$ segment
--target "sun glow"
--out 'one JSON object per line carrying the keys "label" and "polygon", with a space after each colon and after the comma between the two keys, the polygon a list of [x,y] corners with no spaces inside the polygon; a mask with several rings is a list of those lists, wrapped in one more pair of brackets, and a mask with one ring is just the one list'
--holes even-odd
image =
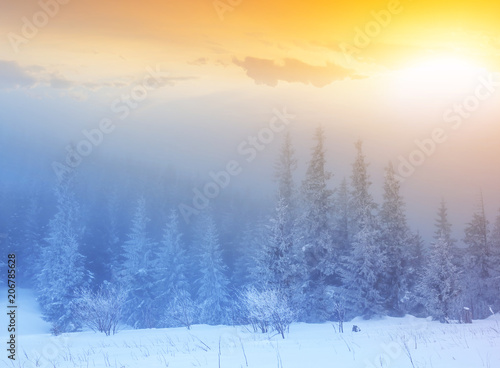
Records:
{"label": "sun glow", "polygon": [[416,79],[425,80],[437,80],[437,81],[449,79],[454,80],[462,80],[485,70],[478,65],[466,59],[451,57],[437,57],[435,58],[428,58],[418,62],[407,68],[402,70],[403,73]]}
{"label": "sun glow", "polygon": [[470,89],[471,83],[477,83],[478,76],[485,73],[485,68],[465,58],[449,57],[431,57],[419,61],[407,67],[396,72],[396,77],[400,85],[406,89],[412,89],[415,93],[419,91],[428,96],[437,94],[442,95],[452,95],[461,91]]}

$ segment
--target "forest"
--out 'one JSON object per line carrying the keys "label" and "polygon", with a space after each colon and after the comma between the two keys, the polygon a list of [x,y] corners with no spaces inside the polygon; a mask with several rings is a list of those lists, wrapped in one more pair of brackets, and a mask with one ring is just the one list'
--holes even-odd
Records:
{"label": "forest", "polygon": [[297,161],[291,135],[287,133],[275,161],[275,189],[259,197],[230,186],[210,201],[210,205],[187,219],[182,212],[182,203],[192,203],[193,189],[200,185],[201,179],[170,165],[154,171],[133,162],[111,164],[92,177],[81,170],[66,173],[55,187],[33,182],[30,191],[14,191],[5,184],[0,188],[2,244],[7,245],[7,251],[17,255],[19,284],[35,289],[45,319],[52,324],[54,333],[77,331],[86,324],[84,313],[92,304],[104,303],[106,308],[119,312],[116,322],[136,328],[189,327],[193,324],[226,325],[254,324],[264,331],[269,321],[259,324],[259,308],[268,307],[285,319],[285,325],[293,321],[314,322],[348,320],[358,315],[368,319],[379,316],[429,316],[444,323],[453,321],[464,322],[464,311],[470,311],[473,320],[485,318],[500,310],[500,215],[488,220],[482,195],[459,239],[454,238],[446,201],[435,203],[435,218],[428,219],[428,226],[434,229],[434,239],[428,242],[409,223],[399,178],[391,162],[385,167],[382,202],[377,203],[374,198],[368,160],[361,141],[355,142],[355,154],[351,161],[351,174],[337,187],[331,186],[324,129],[317,127],[304,176],[297,175]]}

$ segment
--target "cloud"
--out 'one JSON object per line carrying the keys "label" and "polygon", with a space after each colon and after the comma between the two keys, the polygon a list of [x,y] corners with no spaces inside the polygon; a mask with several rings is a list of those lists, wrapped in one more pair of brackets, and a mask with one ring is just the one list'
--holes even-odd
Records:
{"label": "cloud", "polygon": [[90,90],[95,92],[102,88],[121,88],[125,87],[129,85],[130,84],[122,81],[118,81],[116,82],[87,82],[80,84],[84,87]]}
{"label": "cloud", "polygon": [[[37,86],[47,86],[54,89],[71,90],[77,87],[83,87],[92,91],[96,91],[102,88],[128,88],[142,82],[142,79],[125,82],[123,80],[109,81],[102,81],[80,82],[68,79],[58,72],[52,72],[39,65],[24,66],[20,66],[17,62],[11,61],[0,60],[0,89],[25,88],[29,88]],[[197,79],[197,77],[189,76],[181,76],[179,77],[163,77],[158,80],[158,87],[173,86],[180,82]]]}
{"label": "cloud", "polygon": [[0,60],[0,88],[15,88],[26,87],[28,88],[33,86],[37,83],[37,79],[26,69],[21,67],[17,62],[11,61]]}
{"label": "cloud", "polygon": [[69,89],[76,85],[75,84],[75,83],[61,76],[56,75],[52,74],[54,75],[51,75],[49,80],[48,80],[50,87],[58,89]]}
{"label": "cloud", "polygon": [[186,81],[193,80],[197,79],[197,77],[188,76],[186,77],[163,77],[158,80],[159,84],[160,87],[169,86],[173,86],[180,82]]}
{"label": "cloud", "polygon": [[325,66],[316,66],[307,64],[299,60],[290,58],[284,59],[283,64],[276,64],[273,60],[251,57],[247,57],[243,60],[234,59],[233,63],[246,71],[247,76],[251,78],[258,84],[264,84],[275,87],[279,81],[294,82],[306,84],[310,84],[316,87],[323,87],[335,81],[347,79],[347,77],[356,78],[360,78],[354,71],[328,62]]}
{"label": "cloud", "polygon": [[191,62],[188,62],[188,64],[193,65],[200,66],[208,64],[209,60],[209,59],[205,57],[201,57]]}

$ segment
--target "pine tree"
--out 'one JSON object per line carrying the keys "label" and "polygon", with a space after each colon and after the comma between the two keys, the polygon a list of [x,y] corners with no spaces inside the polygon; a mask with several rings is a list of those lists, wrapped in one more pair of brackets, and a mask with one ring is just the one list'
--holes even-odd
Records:
{"label": "pine tree", "polygon": [[296,232],[297,224],[297,194],[293,178],[293,174],[297,164],[294,154],[294,150],[292,146],[289,132],[287,132],[283,144],[278,160],[275,166],[275,175],[278,180],[276,214],[275,220],[279,221],[283,238],[287,239],[288,245],[288,252],[295,252],[295,246],[298,240]]}
{"label": "pine tree", "polygon": [[303,260],[295,248],[294,233],[290,229],[287,217],[288,212],[284,199],[279,199],[275,211],[275,215],[271,220],[267,230],[268,235],[256,259],[256,270],[253,272],[256,277],[256,283],[259,290],[267,289],[275,291],[285,298],[289,304],[298,309],[302,299],[302,283],[305,276],[303,273]]}
{"label": "pine tree", "polygon": [[240,237],[237,241],[238,245],[236,253],[236,259],[234,265],[234,271],[231,280],[231,285],[237,290],[241,290],[248,286],[253,282],[258,282],[259,278],[259,271],[257,270],[256,261],[260,253],[260,246],[265,243],[265,237],[263,229],[265,227],[259,223],[247,223]]}
{"label": "pine tree", "polygon": [[379,232],[369,225],[365,225],[353,238],[353,245],[351,254],[345,258],[342,274],[343,284],[345,288],[345,301],[347,310],[350,317],[361,315],[367,318],[384,313],[384,299],[381,290],[381,286],[383,282],[384,272],[387,266],[387,261],[383,252],[381,252],[379,242],[380,236]]}
{"label": "pine tree", "polygon": [[287,211],[293,212],[295,208],[296,191],[293,176],[295,170],[297,166],[297,161],[294,154],[295,152],[291,142],[291,137],[289,132],[287,130],[284,140],[277,162],[275,164],[275,173],[278,183],[278,197],[284,202],[283,204]]}
{"label": "pine tree", "polygon": [[326,309],[325,290],[327,277],[333,277],[338,270],[337,250],[332,237],[332,191],[328,187],[328,181],[331,177],[331,173],[326,168],[324,141],[324,131],[320,126],[315,133],[316,144],[313,149],[312,156],[307,169],[305,178],[302,184],[302,194],[303,198],[301,222],[302,237],[304,244],[304,256],[307,269],[306,304],[303,309],[309,313],[303,317],[310,321],[324,320],[328,315]]}
{"label": "pine tree", "polygon": [[455,300],[459,293],[457,274],[457,269],[453,263],[451,245],[445,238],[441,238],[432,244],[431,252],[429,259],[420,288],[425,301],[426,308],[433,318],[442,322],[448,322],[453,316]]}
{"label": "pine tree", "polygon": [[257,278],[258,289],[262,290],[263,285],[274,290],[298,311],[302,302],[302,286],[306,276],[304,270],[304,259],[300,250],[301,238],[298,230],[297,205],[297,195],[293,175],[297,166],[297,162],[291,142],[290,133],[287,131],[275,168],[275,175],[278,181],[277,194],[277,199],[274,216],[271,218],[270,225],[266,227],[266,240],[262,242],[263,248],[257,261],[257,267],[264,271],[262,276]]}
{"label": "pine tree", "polygon": [[350,231],[350,207],[349,203],[350,199],[349,189],[347,180],[344,178],[336,193],[334,204],[335,211],[334,212],[334,224],[335,238],[341,253],[345,257],[350,251],[351,236]]}
{"label": "pine tree", "polygon": [[452,225],[448,219],[448,208],[444,199],[440,202],[435,223],[434,241],[431,245],[430,253],[427,258],[427,266],[424,267],[421,280],[417,285],[420,295],[427,310],[434,318],[444,322],[448,320],[454,312],[458,312],[460,307],[462,297],[461,284],[461,277],[460,269],[462,268],[458,263],[458,251],[455,247],[455,241],[452,236]]}
{"label": "pine tree", "polygon": [[452,232],[451,228],[452,226],[448,219],[448,209],[446,203],[443,198],[441,202],[438,212],[438,216],[436,220],[435,229],[434,239],[437,240],[443,238],[446,242],[452,246],[454,245],[455,241],[452,237]]}
{"label": "pine tree", "polygon": [[366,162],[362,147],[362,141],[357,141],[355,145],[357,153],[355,160],[352,166],[350,202],[351,224],[352,227],[351,234],[355,235],[359,231],[367,226],[375,226],[375,218],[374,213],[377,209],[377,206],[370,192],[371,183],[368,172],[368,165]]}
{"label": "pine tree", "polygon": [[41,270],[38,276],[38,301],[42,309],[45,319],[53,324],[53,333],[74,331],[79,327],[71,312],[71,302],[75,299],[74,290],[84,286],[88,278],[84,268],[84,258],[79,251],[80,243],[84,231],[81,221],[80,208],[71,189],[72,178],[68,178],[56,187],[57,212],[50,222],[41,257]]}
{"label": "pine tree", "polygon": [[158,289],[156,303],[159,308],[167,306],[165,313],[165,320],[167,327],[172,327],[183,325],[189,328],[194,318],[195,308],[189,291],[190,287],[186,275],[187,269],[187,261],[182,236],[179,230],[179,225],[178,216],[176,210],[172,210],[165,228],[161,244],[161,250],[159,255],[158,270],[159,274]]}
{"label": "pine tree", "polygon": [[406,313],[404,301],[408,297],[409,290],[408,285],[409,281],[408,266],[408,261],[410,257],[411,235],[407,222],[405,211],[405,204],[400,192],[400,184],[396,177],[392,163],[390,163],[386,169],[384,188],[384,199],[380,215],[382,238],[387,256],[388,260],[388,267],[385,280],[387,293],[385,293],[386,301],[386,306],[391,313],[401,316]]}
{"label": "pine tree", "polygon": [[489,315],[489,310],[488,305],[492,303],[489,297],[488,288],[488,281],[491,276],[491,249],[489,239],[489,223],[486,218],[483,198],[481,193],[478,209],[473,214],[471,222],[469,222],[465,230],[465,235],[464,242],[467,247],[465,261],[464,286],[466,297],[465,301],[471,308],[473,318],[483,318]]}
{"label": "pine tree", "polygon": [[221,246],[219,242],[219,235],[215,223],[209,214],[202,220],[200,231],[202,236],[197,245],[199,252],[198,268],[201,276],[198,281],[199,286],[197,296],[198,305],[200,309],[200,314],[199,318],[200,322],[213,325],[228,323],[229,319],[231,306],[229,295],[229,281],[226,275],[227,271],[227,267],[223,261]]}
{"label": "pine tree", "polygon": [[119,199],[117,191],[115,189],[107,199],[106,208],[106,218],[107,228],[106,235],[107,253],[109,261],[107,272],[110,276],[112,280],[117,277],[120,269],[120,265],[123,261],[120,249],[121,245],[120,240],[120,236],[118,216],[120,208],[119,207]]}
{"label": "pine tree", "polygon": [[413,234],[409,240],[408,246],[409,248],[406,263],[406,280],[408,289],[410,292],[408,296],[404,299],[404,303],[408,312],[409,313],[416,316],[423,316],[422,313],[424,309],[424,305],[419,288],[425,272],[425,262],[427,259],[427,254],[422,236],[418,232]]}
{"label": "pine tree", "polygon": [[18,254],[24,261],[23,263],[24,267],[19,267],[20,272],[23,276],[23,284],[30,285],[36,284],[36,276],[40,271],[40,260],[43,237],[42,235],[43,227],[40,220],[41,214],[41,208],[39,202],[39,198],[37,194],[33,194],[29,199],[25,213],[25,219],[23,228],[22,247],[22,253]]}
{"label": "pine tree", "polygon": [[491,305],[492,309],[495,313],[500,311],[500,298],[498,297],[500,294],[500,210],[494,222],[493,230],[490,235],[491,253],[490,263],[491,265],[491,270],[490,279],[488,285],[488,291],[491,296],[492,303]]}
{"label": "pine tree", "polygon": [[123,285],[128,291],[128,295],[125,307],[123,313],[125,322],[135,328],[149,328],[156,327],[159,322],[160,312],[155,307],[154,301],[156,297],[155,280],[156,282],[156,256],[154,253],[154,242],[148,237],[147,224],[150,221],[146,214],[146,204],[145,200],[142,196],[138,201],[137,207],[132,222],[132,227],[123,246],[124,256],[124,260],[121,272],[121,281]]}
{"label": "pine tree", "polygon": [[344,286],[347,290],[346,300],[351,304],[350,309],[367,317],[382,313],[384,309],[383,300],[384,279],[383,275],[387,273],[387,261],[386,251],[383,246],[383,240],[374,213],[377,207],[369,190],[371,183],[367,169],[368,165],[362,150],[362,142],[358,141],[355,145],[357,152],[356,158],[352,167],[350,202],[350,206],[352,242],[350,254],[344,258],[343,281]]}

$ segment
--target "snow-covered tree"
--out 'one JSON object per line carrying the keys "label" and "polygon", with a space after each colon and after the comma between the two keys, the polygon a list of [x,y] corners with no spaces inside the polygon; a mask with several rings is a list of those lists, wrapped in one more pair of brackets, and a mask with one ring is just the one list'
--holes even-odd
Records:
{"label": "snow-covered tree", "polygon": [[488,286],[488,290],[490,295],[492,295],[492,303],[491,307],[495,312],[500,311],[500,210],[494,222],[492,231],[490,235],[491,252],[491,256],[490,260],[491,268],[490,278]]}
{"label": "snow-covered tree", "polygon": [[442,322],[448,322],[454,315],[454,309],[455,301],[459,293],[457,269],[453,263],[452,250],[451,245],[445,238],[441,238],[432,244],[429,260],[420,287],[421,292],[423,296],[427,310],[433,318]]}
{"label": "snow-covered tree", "polygon": [[370,180],[368,170],[368,163],[366,162],[362,147],[362,141],[358,141],[355,143],[356,153],[356,157],[352,167],[350,201],[350,209],[351,217],[350,222],[353,236],[359,231],[368,226],[375,226],[375,211],[377,210],[377,206],[370,191],[370,187],[372,183]]}
{"label": "snow-covered tree", "polygon": [[231,281],[231,285],[237,290],[242,290],[254,281],[258,282],[260,271],[256,265],[256,261],[259,257],[261,248],[267,238],[266,229],[264,225],[259,222],[247,223],[237,242],[236,255]]}
{"label": "snow-covered tree", "polygon": [[424,241],[419,232],[413,234],[409,240],[408,247],[408,253],[406,261],[406,282],[409,292],[403,299],[404,308],[409,313],[418,316],[423,316],[424,308],[424,303],[419,289],[421,281],[425,272],[424,266],[427,259],[427,250],[424,245]]}
{"label": "snow-covered tree", "polygon": [[322,127],[318,127],[315,134],[316,143],[312,151],[312,156],[307,167],[306,176],[302,184],[302,203],[300,223],[304,247],[304,257],[308,272],[306,294],[307,303],[304,307],[308,314],[305,318],[309,320],[324,320],[327,316],[325,301],[325,294],[326,278],[334,276],[338,269],[338,250],[334,243],[332,232],[332,191],[328,187],[328,181],[331,177],[331,173],[326,168],[326,153],[324,145],[325,136]]}
{"label": "snow-covered tree", "polygon": [[294,149],[291,142],[291,137],[289,132],[286,132],[279,156],[277,161],[275,164],[275,175],[278,182],[278,197],[282,200],[287,211],[293,212],[295,210],[296,192],[293,176],[297,165],[297,161],[294,154]]}
{"label": "snow-covered tree", "polygon": [[255,283],[260,286],[275,290],[278,292],[297,308],[301,302],[302,290],[302,282],[305,276],[303,260],[295,247],[297,244],[287,218],[288,212],[284,199],[279,199],[270,225],[267,229],[267,235],[266,240],[262,243],[260,251],[255,260],[255,269],[253,273],[255,277]]}
{"label": "snow-covered tree", "polygon": [[165,228],[162,240],[160,244],[158,267],[157,266],[159,280],[157,284],[158,288],[156,299],[159,308],[168,306],[165,311],[165,322],[168,327],[183,325],[189,328],[194,319],[195,311],[195,307],[190,294],[190,286],[186,277],[187,269],[187,260],[182,235],[179,230],[179,224],[177,210],[172,210]]}
{"label": "snow-covered tree", "polygon": [[467,246],[464,264],[463,284],[465,297],[465,301],[471,309],[473,318],[483,318],[489,315],[489,306],[493,301],[488,290],[488,281],[490,280],[493,266],[491,263],[492,258],[491,249],[489,238],[489,223],[486,217],[482,193],[480,199],[478,208],[473,214],[472,219],[467,225],[465,232],[464,242]]}
{"label": "snow-covered tree", "polygon": [[352,252],[345,260],[343,264],[342,278],[345,291],[344,295],[346,308],[350,317],[361,315],[367,318],[377,315],[382,315],[385,311],[382,290],[384,278],[384,271],[387,266],[387,260],[384,253],[381,248],[380,232],[372,227],[367,225],[355,234],[353,241]]}
{"label": "snow-covered tree", "polygon": [[438,216],[435,223],[435,227],[436,229],[434,235],[435,240],[443,239],[452,246],[454,245],[455,241],[452,237],[452,226],[448,219],[448,210],[447,205],[444,199],[443,199],[438,210]]}
{"label": "snow-covered tree", "polygon": [[48,231],[41,254],[41,270],[37,279],[38,301],[42,309],[45,319],[53,324],[53,333],[73,331],[80,327],[71,312],[71,304],[74,298],[73,292],[78,288],[85,286],[88,276],[84,268],[84,258],[80,252],[80,244],[84,229],[82,223],[79,206],[72,191],[72,179],[68,178],[56,187],[57,211],[49,224]]}
{"label": "snow-covered tree", "polygon": [[367,169],[368,165],[362,150],[362,142],[358,141],[355,145],[357,152],[356,158],[352,167],[350,201],[350,215],[352,239],[350,254],[344,258],[342,276],[343,284],[346,289],[346,308],[352,313],[369,317],[376,314],[382,314],[384,310],[384,283],[388,265],[382,237],[374,212],[377,208],[369,189],[371,185]]}
{"label": "snow-covered tree", "polygon": [[17,255],[23,259],[24,268],[22,265],[18,270],[23,277],[23,282],[28,285],[29,285],[35,282],[36,276],[40,271],[40,260],[43,238],[42,234],[43,230],[43,226],[41,222],[41,207],[39,202],[39,198],[37,194],[33,194],[29,198],[25,212],[24,221],[22,230],[23,234],[21,241],[20,248]]}
{"label": "snow-covered tree", "polygon": [[410,251],[412,235],[408,226],[405,211],[405,204],[402,196],[400,192],[400,185],[391,162],[386,169],[384,188],[383,203],[380,215],[381,231],[382,239],[384,243],[388,263],[387,271],[385,275],[386,291],[384,295],[386,299],[386,305],[390,313],[398,315],[403,315],[406,313],[404,301],[408,296],[409,290],[408,286],[409,280],[409,265]]}
{"label": "snow-covered tree", "polygon": [[297,234],[296,197],[293,173],[296,167],[296,161],[289,133],[287,133],[279,156],[275,166],[275,175],[278,181],[276,208],[269,224],[265,228],[265,237],[261,242],[258,253],[255,258],[255,266],[252,272],[257,285],[267,287],[277,291],[291,302],[297,307],[300,303],[302,292],[301,288],[304,277],[304,273],[302,252],[299,253],[297,249],[300,242],[299,234]]}
{"label": "snow-covered tree", "polygon": [[344,256],[348,254],[350,250],[351,235],[350,232],[350,195],[347,180],[344,178],[336,192],[334,200],[334,232],[337,245],[338,244],[341,254]]}
{"label": "snow-covered tree", "polygon": [[121,281],[128,294],[123,313],[125,322],[135,328],[149,328],[156,327],[159,321],[161,312],[155,307],[156,291],[156,256],[154,253],[155,242],[149,237],[147,226],[149,219],[146,213],[146,201],[142,196],[138,202],[132,222],[131,228],[123,245],[124,259],[120,276]]}
{"label": "snow-covered tree", "polygon": [[119,232],[120,225],[118,220],[120,208],[119,198],[116,190],[114,190],[107,199],[106,208],[106,228],[105,239],[107,246],[107,253],[109,261],[109,265],[107,267],[107,273],[111,275],[111,279],[117,278],[120,268],[120,264],[122,260],[121,255],[120,230]]}
{"label": "snow-covered tree", "polygon": [[196,246],[199,253],[198,266],[200,277],[198,281],[197,303],[200,309],[199,322],[214,325],[227,323],[229,320],[231,306],[229,292],[229,281],[227,277],[227,267],[223,261],[221,246],[219,242],[219,237],[215,222],[209,214],[201,220],[200,231],[200,237]]}

